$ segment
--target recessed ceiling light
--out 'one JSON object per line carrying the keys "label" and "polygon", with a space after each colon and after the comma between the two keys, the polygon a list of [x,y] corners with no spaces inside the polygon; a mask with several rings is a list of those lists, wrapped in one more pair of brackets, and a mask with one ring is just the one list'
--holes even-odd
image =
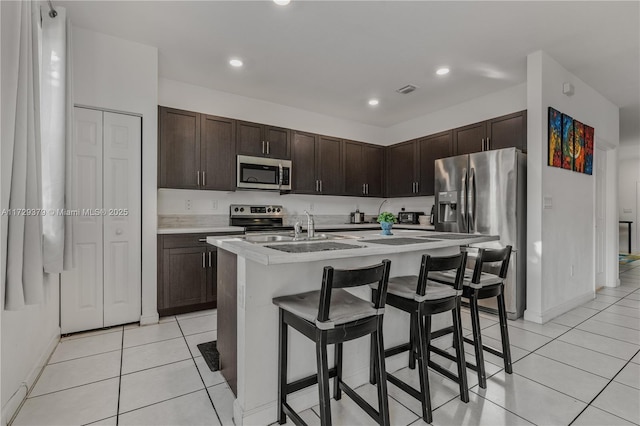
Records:
{"label": "recessed ceiling light", "polygon": [[238,59],[231,59],[229,62],[230,65],[234,67],[241,67],[243,64],[242,60]]}
{"label": "recessed ceiling light", "polygon": [[445,75],[449,73],[450,71],[450,69],[446,67],[441,67],[443,68],[439,68],[436,72],[437,75]]}
{"label": "recessed ceiling light", "polygon": [[290,2],[290,0],[273,0],[275,4],[282,6],[288,5]]}
{"label": "recessed ceiling light", "polygon": [[377,99],[372,99],[368,101],[368,104],[371,106],[375,106],[379,104],[379,100]]}

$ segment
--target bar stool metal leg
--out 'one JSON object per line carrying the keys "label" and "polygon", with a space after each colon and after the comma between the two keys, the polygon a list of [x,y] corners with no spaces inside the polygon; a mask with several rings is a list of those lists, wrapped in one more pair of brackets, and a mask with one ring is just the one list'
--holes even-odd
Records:
{"label": "bar stool metal leg", "polygon": [[472,323],[473,335],[473,341],[475,353],[477,371],[479,387],[485,389],[486,387],[486,375],[484,365],[483,347],[481,333],[478,305],[478,289],[474,290],[469,304]]}
{"label": "bar stool metal leg", "polygon": [[501,334],[502,346],[502,356],[504,360],[505,372],[511,374],[512,372],[512,363],[510,349],[510,343],[508,333],[507,320],[507,316],[504,298],[504,290],[503,285],[501,291],[497,298],[498,302],[499,317]]}
{"label": "bar stool metal leg", "polygon": [[278,358],[279,356],[278,365],[278,404],[277,408],[278,412],[278,423],[283,425],[286,421],[286,416],[284,411],[283,404],[286,400],[287,372],[287,363],[288,327],[283,317],[284,313],[282,309],[279,309],[279,347]]}
{"label": "bar stool metal leg", "polygon": [[377,372],[376,370],[377,366],[377,357],[376,338],[372,333],[370,340],[370,361],[369,380],[370,384],[374,385],[378,382],[376,380]]}
{"label": "bar stool metal leg", "polygon": [[416,312],[411,313],[410,324],[410,339],[409,362],[409,369],[415,369],[416,363],[417,346],[416,342],[417,342],[416,334],[417,314]]}
{"label": "bar stool metal leg", "polygon": [[375,333],[376,347],[376,364],[378,387],[377,385],[378,399],[379,415],[382,425],[390,425],[390,418],[388,400],[386,369],[383,338],[382,321],[378,319],[377,330]]}
{"label": "bar stool metal leg", "polygon": [[422,415],[423,420],[428,423],[432,423],[432,412],[428,374],[428,362],[427,355],[430,337],[430,324],[426,325],[422,313],[417,316],[416,330],[417,334],[419,357],[418,355],[419,366],[420,384],[422,391],[421,395]]}
{"label": "bar stool metal leg", "polygon": [[329,386],[328,358],[327,353],[327,333],[323,331],[318,331],[318,335],[316,339],[316,352],[318,376],[319,402],[319,408],[322,426],[331,426],[331,416]]}
{"label": "bar stool metal leg", "polygon": [[452,311],[454,343],[454,347],[456,352],[457,364],[457,372],[459,380],[459,387],[461,400],[465,403],[469,401],[469,395],[466,371],[466,366],[464,348],[464,343],[462,331],[461,317],[460,312],[461,308],[459,299],[456,304],[456,308]]}
{"label": "bar stool metal leg", "polygon": [[340,385],[341,380],[342,382],[342,365],[343,343],[335,343],[335,356],[336,376],[334,379],[333,389],[334,399],[339,400],[341,399],[342,391]]}

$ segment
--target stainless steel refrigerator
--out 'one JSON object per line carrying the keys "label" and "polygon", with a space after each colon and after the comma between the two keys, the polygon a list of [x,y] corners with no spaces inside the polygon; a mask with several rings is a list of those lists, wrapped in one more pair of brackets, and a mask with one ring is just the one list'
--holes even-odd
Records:
{"label": "stainless steel refrigerator", "polygon": [[[435,161],[435,231],[499,235],[501,240],[487,243],[473,244],[473,247],[501,248],[511,244],[513,248],[505,288],[505,301],[509,319],[522,317],[526,303],[526,155],[514,148],[508,148],[446,158]],[[497,311],[496,303],[492,298],[481,303],[486,308]]]}

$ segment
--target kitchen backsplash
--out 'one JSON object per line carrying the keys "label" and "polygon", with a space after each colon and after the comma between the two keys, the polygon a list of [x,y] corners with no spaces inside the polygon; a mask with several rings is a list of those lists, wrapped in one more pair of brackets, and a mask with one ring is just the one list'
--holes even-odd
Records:
{"label": "kitchen backsplash", "polygon": [[[320,223],[336,223],[349,222],[349,213],[357,209],[367,215],[376,215],[384,198],[372,198],[287,194],[281,195],[277,192],[261,191],[238,191],[234,192],[168,189],[158,189],[158,205],[159,227],[164,220],[178,220],[177,217],[192,216],[202,216],[205,221],[204,217],[224,218],[224,225],[228,224],[229,205],[234,204],[275,204],[284,206],[287,217],[303,217],[305,209],[315,216]],[[381,211],[387,211],[397,213],[404,207],[406,211],[423,211],[428,215],[434,202],[434,196],[390,198],[382,205]]]}

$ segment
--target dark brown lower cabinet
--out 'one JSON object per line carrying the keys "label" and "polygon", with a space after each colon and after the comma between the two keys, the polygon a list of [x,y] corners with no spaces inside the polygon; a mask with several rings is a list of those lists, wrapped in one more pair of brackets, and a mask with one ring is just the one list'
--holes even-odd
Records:
{"label": "dark brown lower cabinet", "polygon": [[217,299],[217,249],[205,242],[207,234],[170,234],[172,235],[158,235],[158,311],[160,316],[170,315],[215,308]]}

